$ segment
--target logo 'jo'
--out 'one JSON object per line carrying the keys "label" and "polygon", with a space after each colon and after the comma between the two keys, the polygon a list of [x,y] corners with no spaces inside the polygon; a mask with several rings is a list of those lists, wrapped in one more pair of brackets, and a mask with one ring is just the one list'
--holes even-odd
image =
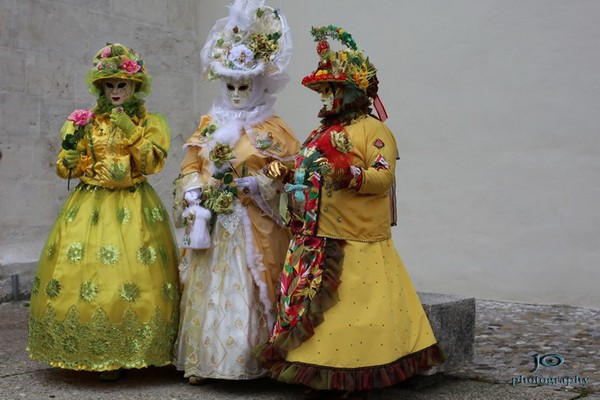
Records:
{"label": "logo 'jo'", "polygon": [[549,368],[553,368],[563,364],[565,359],[559,354],[554,353],[550,354],[543,355],[535,354],[531,356],[534,358],[534,368],[529,372],[536,372],[540,365]]}

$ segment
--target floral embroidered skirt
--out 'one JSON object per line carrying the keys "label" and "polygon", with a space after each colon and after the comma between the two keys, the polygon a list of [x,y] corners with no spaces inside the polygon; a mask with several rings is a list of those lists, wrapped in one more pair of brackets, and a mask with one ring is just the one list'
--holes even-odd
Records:
{"label": "floral embroidered skirt", "polygon": [[81,183],[69,196],[60,213],[43,248],[32,287],[28,348],[31,358],[47,362],[51,365],[68,369],[98,371],[168,365],[171,361],[172,348],[177,334],[179,290],[177,265],[179,256],[168,214],[155,191],[147,182],[125,189],[111,190]]}
{"label": "floral embroidered skirt", "polygon": [[265,377],[266,371],[252,353],[253,347],[267,340],[270,328],[254,277],[259,271],[252,271],[248,257],[253,251],[247,235],[251,231],[245,229],[244,224],[248,222],[238,204],[234,213],[218,215],[211,236],[211,247],[203,250],[194,250],[186,254],[187,264],[187,273],[182,294],[180,324],[179,333],[175,348],[174,364],[180,370],[184,370],[184,377],[197,376],[207,378],[238,380]]}
{"label": "floral embroidered skirt", "polygon": [[414,288],[391,239],[379,242],[368,243],[343,241],[313,237],[294,236],[282,275],[282,291],[277,322],[270,341],[255,350],[268,366],[272,377],[283,382],[301,384],[318,389],[353,390],[366,390],[394,385],[421,371],[443,362],[444,356],[437,344],[429,322]]}

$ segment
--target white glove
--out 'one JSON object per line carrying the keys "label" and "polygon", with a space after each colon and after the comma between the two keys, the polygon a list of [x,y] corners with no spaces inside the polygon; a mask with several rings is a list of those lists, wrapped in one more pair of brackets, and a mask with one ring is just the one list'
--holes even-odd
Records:
{"label": "white glove", "polygon": [[246,176],[248,177],[236,178],[235,181],[238,187],[241,191],[243,195],[248,196],[253,196],[259,193],[258,185],[256,177],[252,176]]}

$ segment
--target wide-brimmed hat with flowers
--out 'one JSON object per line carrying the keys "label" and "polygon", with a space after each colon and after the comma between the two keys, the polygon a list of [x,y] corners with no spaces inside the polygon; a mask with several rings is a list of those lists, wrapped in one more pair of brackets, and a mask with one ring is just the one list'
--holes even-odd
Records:
{"label": "wide-brimmed hat with flowers", "polygon": [[204,70],[205,78],[209,80],[226,77],[243,79],[261,75],[273,78],[283,74],[291,58],[291,36],[284,16],[280,11],[265,5],[263,0],[236,0],[230,7],[229,16],[219,20],[215,23],[201,52],[201,59]]}
{"label": "wide-brimmed hat with flowers", "polygon": [[[309,75],[303,78],[302,84],[311,89],[318,90],[320,84],[327,82],[334,83],[339,83],[358,88],[372,97],[376,94],[369,90],[370,86],[376,85],[376,75],[377,71],[375,67],[358,47],[350,34],[343,29],[332,25],[320,27],[312,27],[311,34],[317,43],[317,52],[319,56],[318,68]],[[337,40],[347,48],[335,51],[330,48],[328,38]]]}
{"label": "wide-brimmed hat with flowers", "polygon": [[102,93],[101,82],[106,79],[122,79],[131,80],[136,83],[136,90],[135,94],[138,98],[149,94],[151,77],[148,74],[143,60],[137,52],[121,44],[117,43],[111,44],[109,43],[98,51],[93,58],[93,68],[87,73],[86,81],[89,85],[90,92],[97,97]]}

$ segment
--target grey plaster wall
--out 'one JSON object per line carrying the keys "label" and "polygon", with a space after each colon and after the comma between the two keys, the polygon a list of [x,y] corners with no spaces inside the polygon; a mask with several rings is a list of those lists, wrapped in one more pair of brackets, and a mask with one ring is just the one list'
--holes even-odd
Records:
{"label": "grey plaster wall", "polygon": [[88,92],[84,79],[96,51],[108,42],[120,42],[140,52],[153,79],[151,95],[147,98],[147,109],[165,114],[173,131],[172,145],[166,168],[159,174],[151,177],[151,182],[159,192],[169,210],[171,206],[172,181],[177,176],[183,141],[194,130],[198,120],[197,109],[199,66],[197,22],[200,14],[200,2],[187,0],[0,0],[0,150],[2,154],[0,165],[0,265],[28,261],[37,258],[49,229],[68,193],[67,182],[55,176],[54,163],[60,148],[59,130],[66,117],[76,108],[92,108],[96,101]]}

